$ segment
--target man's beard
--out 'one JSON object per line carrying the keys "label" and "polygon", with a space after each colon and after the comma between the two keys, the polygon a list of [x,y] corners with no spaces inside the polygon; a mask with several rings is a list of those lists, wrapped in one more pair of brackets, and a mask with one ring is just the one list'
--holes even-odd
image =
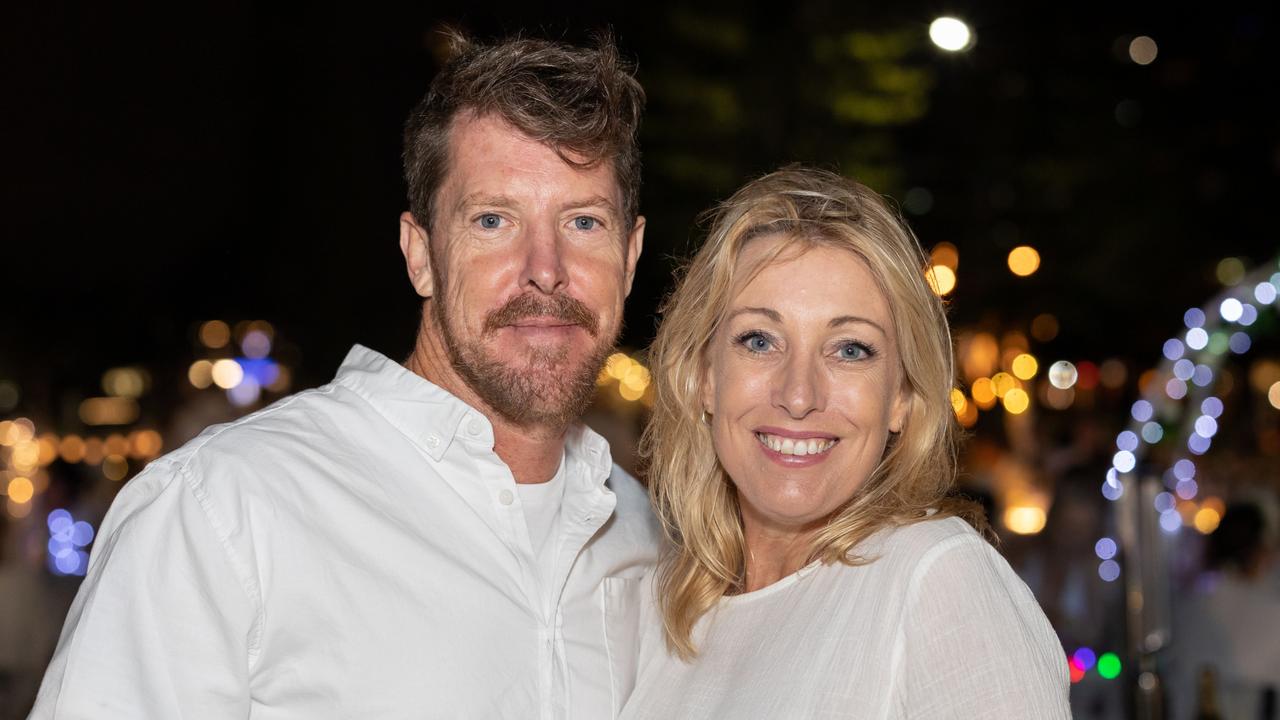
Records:
{"label": "man's beard", "polygon": [[[439,294],[432,304],[437,326],[441,329],[453,368],[479,397],[509,423],[522,427],[543,426],[557,428],[566,427],[582,415],[593,397],[598,374],[617,339],[617,332],[601,337],[597,319],[581,301],[568,296],[524,293],[487,314],[480,338],[462,342],[454,332]],[[526,317],[551,317],[579,326],[597,342],[577,366],[570,363],[568,346],[535,347],[523,358],[525,367],[514,367],[488,353],[482,341],[502,328]]]}

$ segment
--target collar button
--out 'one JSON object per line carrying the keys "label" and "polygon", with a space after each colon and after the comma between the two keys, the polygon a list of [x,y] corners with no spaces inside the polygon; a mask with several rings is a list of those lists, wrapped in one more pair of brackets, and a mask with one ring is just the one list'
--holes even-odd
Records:
{"label": "collar button", "polygon": [[431,448],[435,448],[439,446],[441,441],[439,437],[435,435],[428,435],[425,441],[427,445]]}

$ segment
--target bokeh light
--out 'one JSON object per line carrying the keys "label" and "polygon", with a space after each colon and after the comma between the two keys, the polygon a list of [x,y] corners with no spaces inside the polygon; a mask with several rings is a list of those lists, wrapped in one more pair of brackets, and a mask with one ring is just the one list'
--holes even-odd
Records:
{"label": "bokeh light", "polygon": [[1245,273],[1245,266],[1242,260],[1236,257],[1229,257],[1221,260],[1216,267],[1216,276],[1220,283],[1227,286],[1234,286],[1239,284],[1243,280]]}
{"label": "bokeh light", "polygon": [[231,341],[231,331],[229,326],[224,322],[220,320],[211,320],[202,324],[199,330],[199,338],[201,343],[206,347],[212,349],[219,349],[224,347]]}
{"label": "bokeh light", "polygon": [[1038,370],[1038,361],[1034,356],[1028,353],[1021,353],[1015,357],[1011,365],[1012,372],[1018,378],[1022,380],[1029,380],[1034,377]]}
{"label": "bokeh light", "polygon": [[7,494],[10,500],[16,503],[21,504],[29,502],[34,495],[34,486],[29,478],[22,476],[17,476],[10,479],[7,486]]}
{"label": "bokeh light", "polygon": [[1043,508],[1032,506],[1014,506],[1006,509],[1003,516],[1005,526],[1011,531],[1020,535],[1030,535],[1038,533],[1043,530],[1046,522],[1046,514]]}
{"label": "bokeh light", "polygon": [[973,46],[974,40],[973,32],[965,22],[957,18],[944,16],[936,19],[929,25],[929,36],[934,45],[943,50],[950,52],[956,52],[968,49]]}
{"label": "bokeh light", "polygon": [[943,266],[948,268],[954,272],[958,270],[959,257],[958,250],[954,244],[947,242],[940,242],[931,249],[930,256],[930,264],[934,266]]}
{"label": "bokeh light", "polygon": [[1132,62],[1143,66],[1151,64],[1156,58],[1158,54],[1158,47],[1155,41],[1150,37],[1143,35],[1134,38],[1129,44],[1128,53]]}
{"label": "bokeh light", "polygon": [[931,265],[926,274],[926,280],[933,292],[939,296],[944,296],[950,293],[955,289],[957,278],[955,271],[943,265]]}
{"label": "bokeh light", "polygon": [[1108,652],[1099,657],[1097,663],[1097,670],[1100,676],[1108,680],[1113,679],[1119,676],[1122,670],[1122,665],[1120,659],[1114,653]]}
{"label": "bokeh light", "polygon": [[239,363],[231,359],[221,359],[213,363],[211,370],[211,380],[220,388],[229,390],[241,384],[244,378],[244,372]]}
{"label": "bokeh light", "polygon": [[1073,387],[1076,383],[1078,379],[1078,370],[1070,361],[1060,360],[1051,365],[1048,372],[1048,379],[1053,386],[1060,389],[1067,389]]}
{"label": "bokeh light", "polygon": [[1011,388],[1002,398],[1003,405],[1006,411],[1012,414],[1017,415],[1026,411],[1030,405],[1030,398],[1027,392],[1020,388]]}
{"label": "bokeh light", "polygon": [[1024,245],[1016,247],[1009,253],[1007,260],[1008,267],[1014,274],[1023,277],[1029,276],[1035,273],[1040,265],[1040,255],[1033,247]]}

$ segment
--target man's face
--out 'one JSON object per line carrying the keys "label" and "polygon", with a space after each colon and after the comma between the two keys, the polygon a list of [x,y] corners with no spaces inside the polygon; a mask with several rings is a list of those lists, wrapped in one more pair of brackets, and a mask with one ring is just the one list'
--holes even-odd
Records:
{"label": "man's face", "polygon": [[643,237],[643,218],[628,229],[622,195],[609,162],[586,168],[571,166],[548,147],[522,134],[499,118],[461,115],[453,123],[450,140],[450,164],[437,194],[432,226],[426,234],[430,276],[428,295],[454,369],[481,399],[510,422],[520,425],[566,425],[578,416],[589,401],[597,374],[620,331],[624,299],[629,292]]}

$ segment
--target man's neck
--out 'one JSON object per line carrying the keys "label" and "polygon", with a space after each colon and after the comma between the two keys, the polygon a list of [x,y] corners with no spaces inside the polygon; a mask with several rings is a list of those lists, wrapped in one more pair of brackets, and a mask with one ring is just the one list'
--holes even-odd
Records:
{"label": "man's neck", "polygon": [[409,370],[447,391],[482,413],[489,419],[494,431],[494,451],[511,471],[516,483],[529,484],[546,482],[555,475],[563,456],[567,428],[550,428],[542,426],[518,426],[508,422],[477,395],[455,370],[442,343],[442,336],[428,312],[424,316],[413,352],[405,364]]}

